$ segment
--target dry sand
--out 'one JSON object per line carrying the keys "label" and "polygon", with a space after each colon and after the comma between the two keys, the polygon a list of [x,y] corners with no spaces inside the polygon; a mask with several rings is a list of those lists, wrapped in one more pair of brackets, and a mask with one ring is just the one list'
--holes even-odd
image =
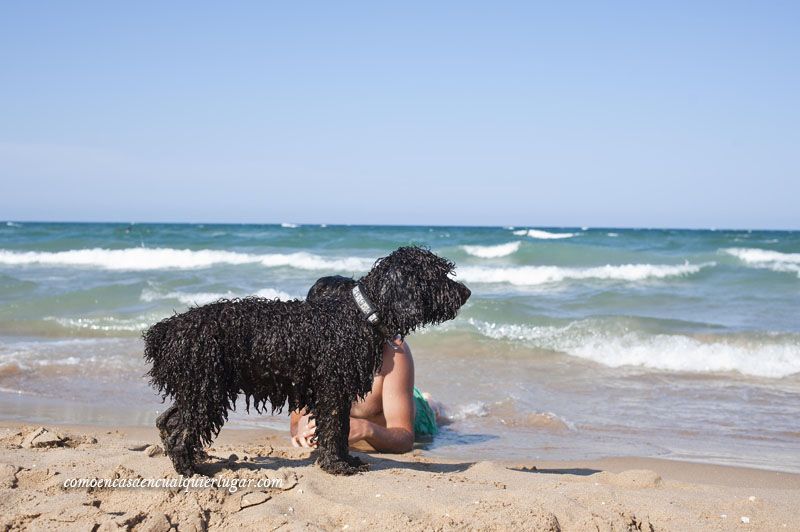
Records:
{"label": "dry sand", "polygon": [[65,481],[77,478],[178,478],[160,449],[155,429],[133,428],[46,426],[0,423],[0,530],[146,530],[150,531],[224,529],[265,530],[601,530],[800,530],[800,475],[654,459],[624,458],[565,463],[541,462],[447,461],[420,450],[404,455],[362,454],[371,464],[371,472],[351,477],[333,477],[316,468],[308,450],[292,449],[285,434],[258,430],[224,430],[210,450],[204,471],[218,479],[281,479],[283,488],[242,489],[232,493],[224,488],[172,489],[63,488]]}

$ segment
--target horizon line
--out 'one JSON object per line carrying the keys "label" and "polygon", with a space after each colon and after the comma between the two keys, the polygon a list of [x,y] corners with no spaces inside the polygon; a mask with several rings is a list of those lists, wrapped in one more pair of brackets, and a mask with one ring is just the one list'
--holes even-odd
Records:
{"label": "horizon line", "polygon": [[486,225],[474,224],[402,224],[380,223],[340,223],[318,222],[239,222],[169,221],[81,221],[59,220],[24,220],[20,219],[12,220],[3,220],[7,224],[11,223],[30,224],[87,224],[146,225],[192,225],[281,226],[285,224],[292,224],[298,227],[307,226],[375,227],[403,227],[426,228],[436,227],[443,228],[490,228],[513,229],[531,228],[542,229],[568,229],[585,231],[593,229],[648,230],[672,230],[695,231],[759,231],[782,232],[798,232],[800,228],[793,229],[781,228],[709,227],[650,226],[574,225],[551,225],[517,224]]}

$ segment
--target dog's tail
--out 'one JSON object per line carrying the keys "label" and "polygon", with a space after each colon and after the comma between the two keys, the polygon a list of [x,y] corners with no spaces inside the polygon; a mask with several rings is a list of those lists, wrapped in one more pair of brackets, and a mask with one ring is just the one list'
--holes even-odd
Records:
{"label": "dog's tail", "polygon": [[155,323],[143,333],[145,347],[144,352],[144,357],[151,367],[147,374],[153,386],[164,395],[174,396],[172,373],[170,366],[177,362],[175,355],[176,339],[174,334],[170,334],[172,329],[177,329],[179,314]]}
{"label": "dog's tail", "polygon": [[227,411],[234,406],[238,388],[232,385],[236,378],[225,355],[224,327],[220,320],[226,304],[220,303],[191,309],[183,314],[176,314],[157,323],[144,332],[144,357],[151,366],[147,374],[151,383],[165,399],[171,397],[180,411],[184,425],[196,428],[203,443],[210,442],[227,419]]}

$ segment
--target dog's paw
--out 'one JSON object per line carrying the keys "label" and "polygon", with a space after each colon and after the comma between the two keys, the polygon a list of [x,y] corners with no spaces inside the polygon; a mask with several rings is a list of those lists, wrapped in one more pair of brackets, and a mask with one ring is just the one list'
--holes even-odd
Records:
{"label": "dog's paw", "polygon": [[355,459],[360,462],[360,465],[352,465],[347,461],[343,460],[339,460],[327,462],[319,462],[320,467],[327,473],[337,475],[354,475],[368,470],[368,464],[364,463],[359,459]]}

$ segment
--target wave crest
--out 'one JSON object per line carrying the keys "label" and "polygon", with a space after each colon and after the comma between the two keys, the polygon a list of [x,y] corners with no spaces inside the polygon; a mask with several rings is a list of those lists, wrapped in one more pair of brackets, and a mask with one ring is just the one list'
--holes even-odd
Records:
{"label": "wave crest", "polygon": [[523,236],[527,236],[532,238],[541,239],[562,239],[571,238],[577,235],[574,233],[554,233],[542,230],[533,229],[523,230],[519,230],[513,231],[513,235]]}
{"label": "wave crest", "polygon": [[618,332],[610,331],[595,320],[575,322],[562,327],[550,326],[535,326],[489,323],[471,319],[469,323],[481,334],[490,338],[517,341],[539,348],[557,351],[614,368],[625,366],[634,366],[657,370],[700,373],[717,372],[736,372],[757,377],[780,378],[800,373],[800,336],[796,335],[750,338],[735,335],[706,338],[675,334],[650,334],[639,331]]}
{"label": "wave crest", "polygon": [[33,251],[23,252],[0,250],[0,264],[17,265],[49,265],[79,267],[93,267],[111,270],[136,271],[171,269],[194,269],[208,267],[219,264],[239,265],[246,264],[261,264],[268,267],[276,267],[285,266],[308,270],[366,271],[372,266],[374,259],[358,257],[329,258],[305,252],[299,252],[284,254],[252,254],[220,250],[198,250],[163,248],[136,248],[114,249],[93,248],[55,252],[41,252]]}
{"label": "wave crest", "polygon": [[468,245],[460,246],[464,251],[470,255],[482,258],[496,258],[510,255],[518,251],[521,244],[520,240],[503,244],[490,246]]}
{"label": "wave crest", "polygon": [[533,286],[561,282],[571,280],[596,280],[641,281],[651,279],[662,279],[670,277],[679,277],[694,274],[706,267],[715,266],[714,262],[695,265],[687,263],[680,265],[664,265],[642,264],[609,265],[585,268],[546,266],[526,266],[498,268],[467,266],[459,268],[458,273],[459,278],[466,281],[482,283],[506,283],[522,286]]}
{"label": "wave crest", "polygon": [[46,316],[42,320],[54,322],[66,329],[84,330],[91,331],[108,333],[113,332],[138,332],[142,331],[154,323],[158,319],[153,316],[141,316],[130,318],[119,318],[111,316],[103,317],[86,317],[70,318]]}
{"label": "wave crest", "polygon": [[767,269],[778,272],[783,272],[796,273],[800,278],[800,253],[785,253],[772,250],[768,250],[757,248],[728,248],[721,251],[737,258],[746,264],[754,268]]}
{"label": "wave crest", "polygon": [[[187,306],[192,305],[202,305],[214,302],[221,299],[230,299],[247,295],[245,294],[239,294],[229,291],[224,293],[212,292],[196,292],[192,293],[176,292],[171,292],[161,293],[154,290],[146,289],[140,294],[140,299],[145,302],[150,302],[160,300],[176,300]],[[272,288],[265,288],[256,292],[254,295],[270,299],[289,300],[296,298],[283,291]]]}

